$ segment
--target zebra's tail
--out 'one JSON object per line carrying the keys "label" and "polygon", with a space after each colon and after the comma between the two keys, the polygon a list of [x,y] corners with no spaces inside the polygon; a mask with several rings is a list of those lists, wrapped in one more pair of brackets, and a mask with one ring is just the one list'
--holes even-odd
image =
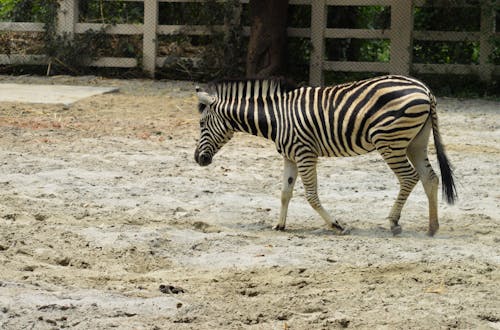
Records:
{"label": "zebra's tail", "polygon": [[442,143],[438,125],[438,119],[436,109],[436,100],[433,94],[429,92],[430,102],[430,106],[432,126],[433,136],[439,165],[442,179],[442,188],[443,198],[445,198],[448,204],[454,204],[454,203],[458,197],[455,185],[454,178],[453,170],[445,152],[444,147]]}

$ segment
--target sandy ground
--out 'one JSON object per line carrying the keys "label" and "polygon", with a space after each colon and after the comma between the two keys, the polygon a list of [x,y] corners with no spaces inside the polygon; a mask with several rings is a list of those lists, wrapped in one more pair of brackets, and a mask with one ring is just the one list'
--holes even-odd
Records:
{"label": "sandy ground", "polygon": [[[306,202],[301,185],[297,184],[290,208],[287,232],[276,232],[270,229],[278,220],[282,162],[270,141],[239,134],[217,155],[212,165],[203,169],[192,160],[199,128],[193,86],[188,82],[118,81],[91,77],[69,78],[0,77],[0,81],[17,82],[119,86],[121,92],[92,97],[69,106],[0,103],[0,329],[109,329],[331,329],[335,328],[384,329],[418,329],[459,328],[500,329],[500,146],[500,102],[478,100],[438,99],[442,135],[456,172],[460,199],[455,207],[439,202],[441,228],[435,238],[427,238],[427,202],[420,184],[411,196],[402,214],[403,235],[392,238],[386,219],[399,185],[378,154],[349,158],[323,159],[319,167],[320,195],[326,208],[341,221],[354,227],[350,236],[337,236],[322,228],[323,223]],[[437,170],[436,159],[432,152],[431,160]]]}

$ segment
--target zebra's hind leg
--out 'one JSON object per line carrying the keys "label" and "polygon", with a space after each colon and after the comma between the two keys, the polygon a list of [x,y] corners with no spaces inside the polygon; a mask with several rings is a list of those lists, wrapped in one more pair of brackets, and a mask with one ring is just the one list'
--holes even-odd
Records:
{"label": "zebra's hind leg", "polygon": [[278,224],[273,227],[273,229],[278,230],[284,230],[286,225],[286,220],[288,208],[289,203],[293,195],[293,191],[297,176],[297,167],[296,163],[290,160],[285,158],[284,160],[284,164],[283,179],[281,197],[281,205],[280,216]]}
{"label": "zebra's hind leg", "polygon": [[437,200],[439,180],[428,160],[427,151],[428,142],[431,128],[431,124],[428,120],[424,127],[410,144],[407,151],[408,157],[421,178],[424,189],[428,199],[429,207],[429,225],[428,232],[429,236],[433,236],[439,228]]}
{"label": "zebra's hind leg", "polygon": [[400,189],[396,200],[390,212],[389,217],[390,227],[393,235],[399,235],[402,231],[399,221],[402,209],[409,195],[415,186],[419,179],[419,175],[409,162],[406,154],[406,150],[396,149],[398,150],[392,150],[389,146],[377,147],[377,148],[388,165],[396,175],[400,184]]}
{"label": "zebra's hind leg", "polygon": [[306,198],[309,203],[319,214],[325,222],[328,228],[336,230],[339,234],[347,234],[351,231],[343,225],[341,225],[338,221],[334,220],[331,216],[322,206],[317,193],[317,179],[316,166],[317,158],[310,157],[298,162],[298,170],[302,180],[305,190]]}

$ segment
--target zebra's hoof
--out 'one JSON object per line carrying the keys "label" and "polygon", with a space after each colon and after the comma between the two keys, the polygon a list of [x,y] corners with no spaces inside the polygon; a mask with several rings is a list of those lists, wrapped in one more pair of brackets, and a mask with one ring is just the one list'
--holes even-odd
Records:
{"label": "zebra's hoof", "polygon": [[331,227],[329,227],[339,235],[349,235],[351,232],[351,228],[349,227],[341,226],[340,224],[336,223],[332,223]]}
{"label": "zebra's hoof", "polygon": [[272,229],[278,231],[283,231],[285,230],[285,226],[283,225],[278,225],[280,224],[273,226]]}
{"label": "zebra's hoof", "polygon": [[340,235],[349,235],[351,232],[352,228],[349,228],[348,227],[344,228],[344,229],[340,231]]}
{"label": "zebra's hoof", "polygon": [[393,235],[394,236],[398,235],[402,233],[402,227],[399,225],[394,225],[396,226],[391,226],[391,231]]}
{"label": "zebra's hoof", "polygon": [[433,237],[436,233],[438,231],[439,227],[435,228],[429,228],[429,229],[427,233],[428,236]]}

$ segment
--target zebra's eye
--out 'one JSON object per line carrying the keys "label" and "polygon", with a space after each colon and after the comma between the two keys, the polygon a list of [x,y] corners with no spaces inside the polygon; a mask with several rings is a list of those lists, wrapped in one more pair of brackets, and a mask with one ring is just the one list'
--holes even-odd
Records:
{"label": "zebra's eye", "polygon": [[205,108],[205,105],[201,103],[198,104],[198,109],[199,113],[202,113]]}

